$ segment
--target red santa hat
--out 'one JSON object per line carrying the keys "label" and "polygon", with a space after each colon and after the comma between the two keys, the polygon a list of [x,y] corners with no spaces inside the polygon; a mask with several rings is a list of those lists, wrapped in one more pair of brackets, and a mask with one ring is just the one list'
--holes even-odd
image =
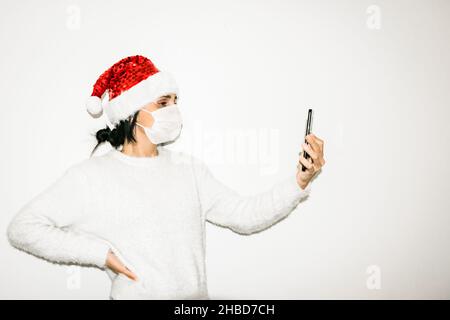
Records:
{"label": "red santa hat", "polygon": [[[94,86],[91,96],[87,99],[86,104],[87,111],[94,117],[100,116],[104,110],[107,116],[107,124],[112,130],[114,125],[133,114],[147,104],[154,101],[163,95],[174,93],[179,97],[179,90],[174,78],[171,73],[157,69],[153,63],[146,57],[139,55],[124,58],[116,63],[107,70],[99,77]],[[108,92],[109,101],[102,105],[102,97]]]}

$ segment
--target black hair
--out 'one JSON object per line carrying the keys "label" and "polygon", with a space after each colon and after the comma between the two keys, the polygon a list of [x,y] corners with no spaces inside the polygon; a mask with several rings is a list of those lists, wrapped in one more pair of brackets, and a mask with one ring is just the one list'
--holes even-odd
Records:
{"label": "black hair", "polygon": [[136,141],[134,134],[137,118],[139,111],[137,111],[131,116],[126,119],[121,120],[112,130],[107,126],[103,129],[98,130],[94,135],[97,141],[97,144],[91,152],[91,157],[99,145],[107,141],[116,149],[122,145],[126,142],[135,143]]}

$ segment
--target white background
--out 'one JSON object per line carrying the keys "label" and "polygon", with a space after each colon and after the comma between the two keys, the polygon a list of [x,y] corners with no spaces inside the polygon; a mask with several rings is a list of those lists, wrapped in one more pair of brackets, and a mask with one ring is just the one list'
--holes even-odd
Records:
{"label": "white background", "polygon": [[[30,199],[60,176],[67,167],[87,157],[96,143],[91,134],[105,125],[103,119],[91,119],[83,105],[99,75],[122,57],[139,54],[149,57],[159,69],[173,72],[180,87],[180,102],[185,122],[182,136],[172,147],[203,157],[217,177],[244,195],[264,191],[285,175],[294,173],[304,133],[307,107],[315,110],[313,132],[325,141],[325,167],[313,184],[312,195],[284,220],[262,233],[244,236],[207,224],[207,264],[210,298],[299,299],[361,299],[450,298],[449,138],[450,58],[450,1],[419,1],[289,1],[285,0],[245,1],[21,1],[3,0],[0,5],[0,88],[2,96],[0,124],[1,153],[0,162],[0,228],[0,298],[108,299],[110,279],[98,269],[54,265],[12,248],[7,242],[6,228],[13,215]],[[240,150],[239,143],[248,143],[249,155]],[[231,137],[231,143],[222,143],[221,137]],[[242,161],[233,161],[231,156],[240,155]],[[97,153],[109,150],[106,144]]]}

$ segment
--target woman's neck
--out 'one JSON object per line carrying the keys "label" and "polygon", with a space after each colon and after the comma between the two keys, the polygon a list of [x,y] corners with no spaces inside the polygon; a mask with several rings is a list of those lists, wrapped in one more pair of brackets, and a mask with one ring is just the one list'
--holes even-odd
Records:
{"label": "woman's neck", "polygon": [[143,145],[144,144],[132,143],[124,143],[121,152],[127,155],[137,157],[155,157],[159,155],[158,148],[157,150],[157,145],[151,143]]}

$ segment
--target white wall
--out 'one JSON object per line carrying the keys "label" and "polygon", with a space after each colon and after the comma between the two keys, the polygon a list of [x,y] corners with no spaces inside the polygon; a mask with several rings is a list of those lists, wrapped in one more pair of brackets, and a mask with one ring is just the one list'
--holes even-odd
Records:
{"label": "white wall", "polygon": [[[263,232],[247,238],[208,224],[207,262],[209,289],[212,298],[298,299],[303,298],[386,298],[450,298],[450,201],[448,195],[449,164],[450,2],[445,0],[399,1],[289,1],[285,0],[245,1],[21,1],[3,0],[0,5],[0,88],[2,95],[0,126],[1,151],[0,162],[0,230],[0,298],[108,299],[109,279],[97,269],[63,267],[50,264],[14,249],[7,243],[6,226],[18,209],[55,179],[70,165],[89,156],[95,140],[89,135],[105,125],[103,119],[91,119],[84,109],[84,102],[98,76],[116,61],[128,55],[142,54],[150,58],[159,68],[173,72],[178,80],[185,124],[183,135],[173,148],[188,151],[204,158],[218,178],[242,193],[262,192],[295,168],[304,132],[307,106],[315,109],[314,133],[325,141],[325,165],[310,195],[287,219]],[[236,141],[255,147],[247,155]],[[231,138],[230,144],[222,143],[221,137]],[[381,286],[372,288],[378,275]],[[233,161],[233,156],[242,157],[241,162]]]}

